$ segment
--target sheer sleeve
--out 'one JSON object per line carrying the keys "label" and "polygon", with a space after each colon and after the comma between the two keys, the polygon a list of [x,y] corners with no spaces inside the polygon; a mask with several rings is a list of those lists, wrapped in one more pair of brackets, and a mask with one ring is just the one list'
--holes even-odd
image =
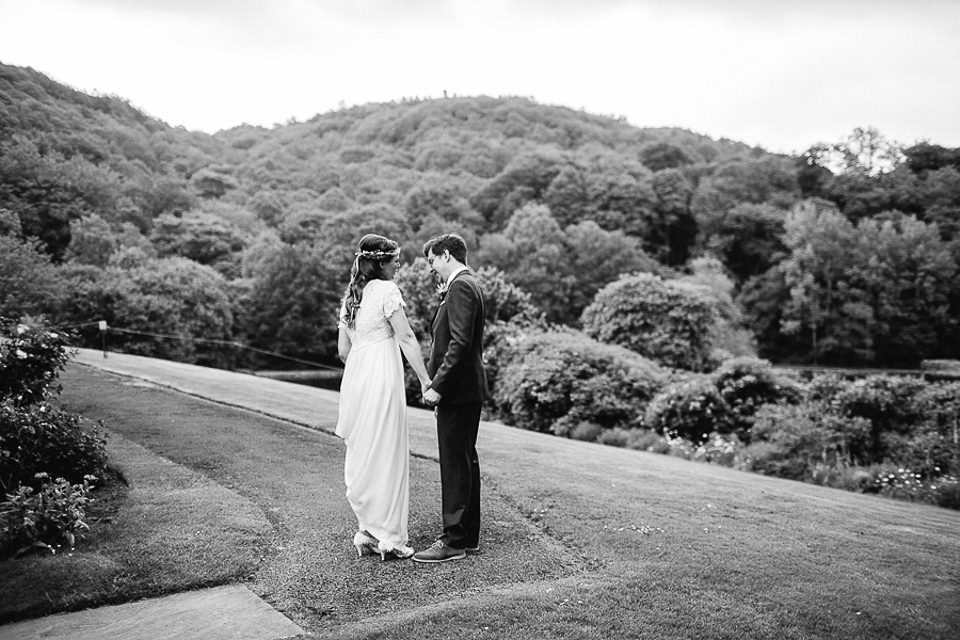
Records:
{"label": "sheer sleeve", "polygon": [[347,319],[346,303],[344,302],[341,306],[339,313],[338,325],[338,329],[348,329]]}
{"label": "sheer sleeve", "polygon": [[405,307],[405,303],[402,298],[402,294],[396,284],[389,282],[389,287],[384,291],[383,306],[384,318],[390,318],[400,307]]}

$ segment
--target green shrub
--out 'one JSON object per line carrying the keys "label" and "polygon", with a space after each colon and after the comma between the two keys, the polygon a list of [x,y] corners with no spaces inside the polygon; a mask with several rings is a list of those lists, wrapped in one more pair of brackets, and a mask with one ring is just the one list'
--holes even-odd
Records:
{"label": "green shrub", "polygon": [[845,418],[823,412],[818,404],[797,405],[765,405],[757,411],[752,432],[752,443],[745,449],[746,467],[756,472],[799,480],[812,480],[814,471],[820,464],[834,467],[854,466],[856,461],[851,452],[858,450],[867,438],[870,430],[870,422],[863,418]]}
{"label": "green shrub", "polygon": [[0,403],[0,489],[4,494],[12,492],[22,484],[37,489],[35,477],[43,473],[75,483],[81,482],[86,475],[102,477],[106,463],[105,440],[98,423],[88,429],[83,426],[81,416],[53,408],[45,404],[36,404],[20,408],[10,402]]}
{"label": "green shrub", "polygon": [[871,423],[871,431],[864,450],[854,452],[854,456],[871,463],[883,461],[891,452],[884,447],[883,435],[895,433],[905,435],[918,430],[923,422],[924,416],[917,400],[927,385],[922,379],[898,376],[874,375],[848,383],[836,393],[831,404],[836,413],[846,418],[863,418]]}
{"label": "green shrub", "polygon": [[762,405],[781,403],[795,404],[801,401],[803,396],[802,386],[796,381],[775,371],[769,361],[748,357],[741,357],[725,361],[712,375],[714,383],[730,410],[733,430],[741,440],[749,442],[755,413]]}
{"label": "green shrub", "polygon": [[633,430],[625,429],[620,427],[616,427],[608,430],[603,430],[596,439],[597,443],[620,448],[626,448],[630,435]]}
{"label": "green shrub", "polygon": [[712,433],[693,451],[692,460],[732,467],[736,464],[742,453],[743,445],[735,434],[725,434]]}
{"label": "green shrub", "polygon": [[939,506],[956,510],[960,510],[960,478],[955,476],[941,479],[937,487],[937,493],[936,504]]}
{"label": "green shrub", "polygon": [[40,485],[39,490],[29,486],[21,486],[14,492],[6,495],[6,500],[0,504],[0,554],[5,555],[12,553],[16,555],[39,548],[55,552],[54,546],[64,542],[71,548],[89,527],[84,521],[85,513],[84,509],[91,500],[90,496],[92,477],[85,478],[82,483],[73,484],[62,478],[51,480],[48,475],[40,473],[34,478]]}
{"label": "green shrub", "polygon": [[599,343],[575,331],[537,332],[515,335],[509,357],[505,358],[494,393],[497,410],[504,421],[529,430],[547,432],[562,419],[561,428],[571,429],[581,422],[591,422],[604,428],[639,425],[645,405],[661,386],[664,375],[656,365],[645,358],[624,348]]}
{"label": "green shrub", "polygon": [[960,508],[960,504],[955,502],[956,498],[960,494],[957,490],[958,478],[950,476],[932,479],[924,477],[922,473],[910,468],[889,463],[871,466],[872,483],[867,490],[889,497],[901,500],[931,504],[935,504],[949,508]]}
{"label": "green shrub", "polygon": [[706,441],[710,433],[730,433],[735,425],[733,413],[710,377],[702,375],[685,378],[665,388],[648,405],[645,416],[645,425],[658,433],[671,438],[683,438],[697,445]]}
{"label": "green shrub", "polygon": [[658,276],[642,273],[625,276],[601,289],[582,315],[583,330],[589,336],[604,343],[620,345],[666,366],[695,371],[707,370],[714,365],[711,355],[711,336],[719,317],[716,301],[704,287],[676,281],[663,280]]}
{"label": "green shrub", "polygon": [[59,372],[64,369],[70,357],[66,347],[69,336],[62,332],[51,330],[43,319],[27,319],[19,323],[6,320],[0,322],[0,401],[10,401],[19,407],[43,401],[61,390],[58,381]]}
{"label": "green shrub", "polygon": [[589,422],[579,422],[569,433],[570,439],[592,442],[596,442],[601,435],[606,431],[603,427],[595,423]]}
{"label": "green shrub", "polygon": [[940,460],[941,466],[948,474],[960,476],[960,383],[956,382],[930,383],[916,396],[917,409],[924,417],[926,431],[938,434],[945,445],[953,451],[952,462],[948,465],[945,460]]}

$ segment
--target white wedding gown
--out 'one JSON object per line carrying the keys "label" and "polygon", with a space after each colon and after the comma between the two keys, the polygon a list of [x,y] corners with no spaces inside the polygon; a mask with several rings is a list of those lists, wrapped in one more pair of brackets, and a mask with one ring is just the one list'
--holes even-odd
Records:
{"label": "white wedding gown", "polygon": [[409,486],[409,442],[407,425],[403,365],[399,346],[388,318],[404,304],[399,288],[392,281],[372,280],[365,287],[353,330],[346,327],[345,310],[341,308],[341,327],[346,328],[351,344],[342,379],[336,434],[345,440],[347,448],[344,471],[346,494],[360,527],[381,541],[381,547],[402,548],[408,541]]}

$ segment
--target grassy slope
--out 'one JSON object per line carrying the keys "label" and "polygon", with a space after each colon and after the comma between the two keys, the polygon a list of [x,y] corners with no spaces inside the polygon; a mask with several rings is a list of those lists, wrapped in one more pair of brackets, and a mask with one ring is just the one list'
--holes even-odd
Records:
{"label": "grassy slope", "polygon": [[[353,524],[341,487],[342,451],[336,438],[324,432],[335,420],[319,394],[313,407],[302,405],[303,387],[291,387],[289,406],[276,410],[313,417],[317,432],[155,388],[122,386],[124,379],[85,369],[71,369],[66,377],[66,400],[143,445],[242,494],[270,515],[276,534],[274,547],[254,575],[249,586],[309,631],[321,636],[427,638],[465,637],[812,638],[952,638],[960,623],[960,513],[762,477],[666,457],[552,438],[492,425],[481,430],[481,457],[486,478],[484,552],[465,561],[435,567],[354,559],[348,543]],[[413,450],[411,534],[416,546],[426,543],[437,528],[438,476],[430,451],[430,414],[412,411]],[[238,404],[255,397],[259,382],[231,378],[228,386],[217,372],[195,369],[195,383]],[[176,374],[187,380],[191,371],[180,366]]]}
{"label": "grassy slope", "polygon": [[0,562],[0,621],[5,622],[178,591],[235,582],[254,572],[273,532],[270,524],[256,505],[198,473],[157,456],[113,432],[107,445],[111,466],[118,469],[130,487],[114,487],[123,506],[107,520],[99,522],[89,519],[91,533],[72,551],[65,548],[55,555],[37,554]]}

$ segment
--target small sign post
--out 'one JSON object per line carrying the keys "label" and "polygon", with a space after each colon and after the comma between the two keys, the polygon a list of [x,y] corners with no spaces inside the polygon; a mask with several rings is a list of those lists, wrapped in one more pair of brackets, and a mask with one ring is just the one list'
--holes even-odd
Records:
{"label": "small sign post", "polygon": [[102,339],[103,357],[107,359],[106,340],[106,334],[108,326],[106,320],[100,320],[99,323],[99,328],[101,332]]}

